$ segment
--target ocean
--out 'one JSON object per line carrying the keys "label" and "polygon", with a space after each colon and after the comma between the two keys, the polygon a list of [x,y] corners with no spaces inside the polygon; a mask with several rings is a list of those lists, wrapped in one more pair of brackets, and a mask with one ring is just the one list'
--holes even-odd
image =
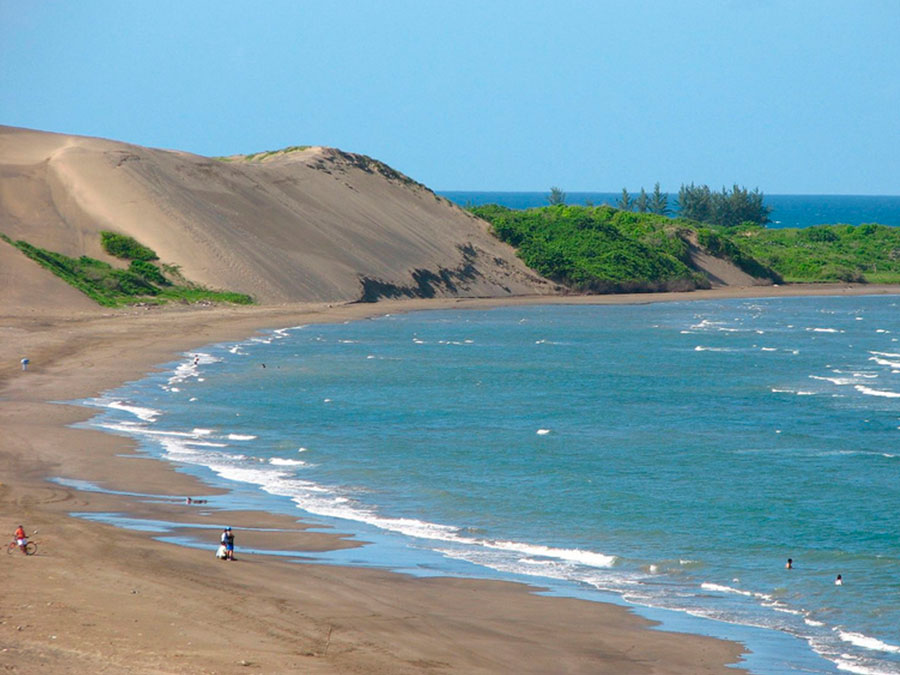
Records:
{"label": "ocean", "polygon": [[[755,673],[899,673],[900,667],[900,329],[897,323],[899,295],[725,300],[625,305],[505,307],[489,310],[426,311],[340,324],[291,327],[189,353],[142,379],[83,403],[99,408],[89,426],[137,438],[141,450],[230,493],[209,499],[212,507],[274,510],[371,542],[362,548],[296,557],[300,560],[389,568],[411,574],[511,579],[545,586],[549,593],[628,604],[668,628],[742,640],[753,650],[746,664]],[[110,514],[81,514],[134,528],[142,525]],[[212,549],[211,542],[172,538],[160,529],[159,538]]]}
{"label": "ocean", "polygon": [[[855,225],[874,223],[900,227],[900,196],[807,195],[766,195],[763,203],[772,208],[768,227],[804,227],[825,224],[846,224]],[[549,191],[541,192],[441,191],[437,193],[462,206],[494,203],[517,209],[547,206]],[[565,203],[582,206],[586,203],[615,205],[620,197],[620,193],[590,192],[569,192]],[[677,201],[677,194],[668,194],[668,202],[674,212]]]}

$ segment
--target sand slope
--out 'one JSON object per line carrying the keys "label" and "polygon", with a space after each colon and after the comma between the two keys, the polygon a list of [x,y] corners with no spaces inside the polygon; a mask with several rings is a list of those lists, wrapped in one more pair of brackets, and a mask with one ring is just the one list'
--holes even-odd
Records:
{"label": "sand slope", "polygon": [[[187,153],[147,148],[113,141],[0,126],[0,233],[72,256],[86,255],[116,263],[101,250],[98,231],[108,229],[127,234],[156,250],[163,262],[179,265],[187,279],[212,287],[248,293],[264,304],[303,301],[349,301],[379,296],[490,297],[554,292],[554,286],[527,269],[510,248],[488,233],[487,225],[416,182],[370,158],[323,147],[245,158],[212,159]],[[61,306],[70,308],[63,285],[35,265],[28,278],[17,276],[23,284],[59,287]],[[0,300],[7,302],[22,290],[0,285]]]}

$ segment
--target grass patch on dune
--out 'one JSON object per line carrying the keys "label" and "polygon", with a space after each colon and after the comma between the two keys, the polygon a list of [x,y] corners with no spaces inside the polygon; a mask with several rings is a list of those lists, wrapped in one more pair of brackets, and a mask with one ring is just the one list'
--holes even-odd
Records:
{"label": "grass patch on dune", "polygon": [[297,152],[305,151],[314,146],[306,145],[295,145],[276,150],[272,150],[262,151],[245,155],[227,156],[218,156],[212,158],[220,161],[231,162],[237,161],[260,162],[269,158],[280,155],[285,155]]}
{"label": "grass patch on dune", "polygon": [[826,225],[803,228],[768,229],[755,227],[735,229],[727,233],[734,245],[747,255],[776,270],[787,282],[822,282],[829,281],[900,284],[900,228],[874,224],[856,225]]}
{"label": "grass patch on dune", "polygon": [[86,256],[75,258],[37,247],[22,240],[15,241],[0,233],[0,238],[21,251],[30,258],[85,294],[102,306],[115,307],[141,303],[162,304],[173,301],[188,303],[209,302],[243,304],[252,304],[254,300],[248,295],[232,292],[211,290],[189,282],[179,275],[177,267],[168,265],[158,266],[149,261],[158,259],[155,252],[128,237],[109,232],[102,232],[101,241],[105,250],[113,255],[131,261],[127,269],[116,268],[105,262]]}

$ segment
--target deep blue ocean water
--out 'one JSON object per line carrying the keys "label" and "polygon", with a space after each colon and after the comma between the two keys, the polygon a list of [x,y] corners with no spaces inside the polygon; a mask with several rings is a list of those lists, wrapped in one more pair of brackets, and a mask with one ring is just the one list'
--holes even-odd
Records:
{"label": "deep blue ocean water", "polygon": [[[874,223],[900,227],[900,196],[807,195],[766,195],[763,202],[772,208],[768,227],[805,227],[824,224],[846,224],[855,225]],[[517,209],[547,206],[548,192],[438,191],[439,194],[462,206],[494,203]],[[567,192],[567,204],[582,205],[586,203],[615,205],[620,197],[620,193],[586,192]],[[677,194],[669,194],[669,205],[676,211]]]}
{"label": "deep blue ocean water", "polygon": [[242,342],[211,346],[145,378],[88,403],[104,409],[90,424],[138,438],[144,450],[216,485],[231,487],[231,495],[214,503],[287,512],[373,543],[322,557],[322,561],[383,566],[410,572],[529,580],[556,592],[601,600],[615,597],[639,607],[674,610],[689,620],[678,628],[745,640],[755,653],[748,662],[755,672],[900,673],[900,332],[897,296],[706,301],[619,306],[551,306],[411,313],[336,325],[309,325],[275,331]]}

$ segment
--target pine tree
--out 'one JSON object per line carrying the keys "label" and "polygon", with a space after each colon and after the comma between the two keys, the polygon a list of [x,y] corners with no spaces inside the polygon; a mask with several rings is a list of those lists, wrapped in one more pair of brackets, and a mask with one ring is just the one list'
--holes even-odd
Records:
{"label": "pine tree", "polygon": [[629,211],[633,210],[634,203],[631,197],[626,188],[622,188],[622,193],[617,203],[617,208],[624,211]]}
{"label": "pine tree", "polygon": [[559,188],[555,186],[550,188],[550,193],[547,199],[550,205],[560,205],[565,204],[566,198],[566,193]]}
{"label": "pine tree", "polygon": [[668,202],[668,195],[660,191],[660,183],[656,182],[651,198],[650,197],[649,210],[653,213],[662,215],[666,215],[669,213]]}
{"label": "pine tree", "polygon": [[649,208],[649,199],[647,194],[643,186],[638,197],[635,201],[635,206],[638,212],[642,213],[646,213]]}

